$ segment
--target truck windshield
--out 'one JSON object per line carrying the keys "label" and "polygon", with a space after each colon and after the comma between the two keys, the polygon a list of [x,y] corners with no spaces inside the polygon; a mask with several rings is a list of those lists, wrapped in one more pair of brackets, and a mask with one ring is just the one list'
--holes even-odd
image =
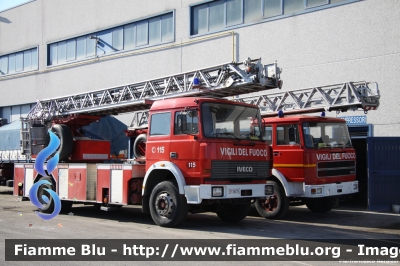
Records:
{"label": "truck windshield", "polygon": [[261,119],[260,113],[258,108],[248,107],[239,105],[218,103],[203,103],[201,109],[202,115],[201,113],[202,128],[204,136],[211,138],[228,138],[242,140],[249,139],[262,140],[262,136],[260,131]]}
{"label": "truck windshield", "polygon": [[316,122],[307,122],[303,124],[303,135],[305,146],[308,148],[336,148],[352,147],[351,142],[348,131],[347,125],[343,122],[344,123],[340,123],[322,122],[324,123]]}

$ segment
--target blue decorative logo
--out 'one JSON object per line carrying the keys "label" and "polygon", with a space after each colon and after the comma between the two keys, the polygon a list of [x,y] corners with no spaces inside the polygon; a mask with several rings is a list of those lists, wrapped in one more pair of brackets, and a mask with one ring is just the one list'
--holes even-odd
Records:
{"label": "blue decorative logo", "polygon": [[[49,145],[40,152],[37,156],[35,163],[35,168],[38,174],[46,178],[35,183],[31,188],[29,192],[29,196],[32,203],[43,212],[46,207],[39,201],[41,200],[47,205],[51,205],[53,200],[54,204],[54,210],[49,209],[48,211],[52,211],[52,213],[48,214],[41,213],[37,211],[36,212],[37,215],[44,220],[49,220],[55,217],[60,213],[61,207],[61,202],[56,192],[51,189],[52,183],[53,178],[51,174],[56,167],[58,163],[59,159],[59,152],[56,153],[52,158],[48,160],[47,165],[47,170],[44,169],[44,164],[47,158],[53,154],[56,151],[60,144],[60,140],[54,133],[49,130],[50,140]],[[45,195],[42,192],[41,199],[38,198],[39,189],[44,190],[50,195],[50,199]],[[47,185],[50,188],[46,188]]]}

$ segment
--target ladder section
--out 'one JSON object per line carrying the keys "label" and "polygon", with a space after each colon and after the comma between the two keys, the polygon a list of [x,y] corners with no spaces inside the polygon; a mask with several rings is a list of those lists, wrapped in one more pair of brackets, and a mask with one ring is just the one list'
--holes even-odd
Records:
{"label": "ladder section", "polygon": [[149,116],[149,110],[140,110],[142,111],[138,111],[134,112],[132,121],[128,129],[129,130],[145,129],[148,128]]}
{"label": "ladder section", "polygon": [[36,105],[30,112],[27,117],[30,119],[43,123],[51,120],[56,117],[77,114],[102,115],[116,114],[129,112],[146,109],[149,109],[153,101],[163,99],[181,97],[197,96],[214,97],[226,97],[255,92],[267,89],[272,89],[280,87],[280,70],[275,63],[264,65],[261,64],[261,59],[250,60],[250,58],[241,63],[228,63],[207,68],[142,82],[124,85],[111,88],[52,99],[38,101]]}
{"label": "ladder section", "polygon": [[276,116],[281,109],[286,114],[295,114],[316,112],[325,111],[330,111],[345,112],[349,110],[354,110],[362,109],[365,113],[369,110],[376,110],[379,106],[379,102],[380,96],[378,86],[376,82],[366,82],[351,82],[339,84],[288,91],[281,91],[274,93],[269,92],[256,95],[249,95],[235,96],[235,101],[243,102],[253,104],[259,106],[262,117],[267,117]]}
{"label": "ladder section", "polygon": [[20,140],[21,152],[21,154],[26,154],[30,155],[32,154],[31,152],[30,133],[30,125],[26,120],[25,118],[21,118]]}
{"label": "ladder section", "polygon": [[[238,102],[242,102],[257,105],[260,109],[262,117],[271,117],[276,116],[281,109],[286,114],[293,114],[310,113],[324,111],[331,111],[344,112],[350,110],[354,111],[360,109],[364,110],[365,114],[369,110],[376,110],[379,106],[379,101],[380,97],[377,82],[349,82],[347,83],[302,89],[283,92],[272,92],[268,91],[263,94],[254,95],[244,95],[236,96],[233,100]],[[128,129],[131,130],[147,128],[148,124],[149,110],[142,110],[134,113],[132,121]]]}

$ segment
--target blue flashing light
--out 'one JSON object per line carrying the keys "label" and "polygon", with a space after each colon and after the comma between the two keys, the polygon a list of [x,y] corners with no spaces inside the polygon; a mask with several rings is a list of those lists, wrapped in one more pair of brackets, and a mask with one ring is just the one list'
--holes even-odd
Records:
{"label": "blue flashing light", "polygon": [[325,117],[325,113],[324,110],[321,114],[321,117]]}
{"label": "blue flashing light", "polygon": [[284,114],[282,110],[279,110],[278,112],[278,116],[279,118],[283,118],[284,116]]}
{"label": "blue flashing light", "polygon": [[200,81],[199,78],[195,77],[194,76],[193,82],[193,86],[199,86],[200,85]]}

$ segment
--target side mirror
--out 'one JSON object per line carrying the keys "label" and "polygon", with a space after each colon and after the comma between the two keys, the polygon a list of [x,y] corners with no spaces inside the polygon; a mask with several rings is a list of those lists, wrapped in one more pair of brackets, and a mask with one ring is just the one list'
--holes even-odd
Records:
{"label": "side mirror", "polygon": [[288,129],[289,137],[289,141],[292,142],[296,142],[296,135],[295,128],[291,127]]}
{"label": "side mirror", "polygon": [[187,118],[186,114],[178,114],[177,118],[178,126],[178,131],[181,132],[187,131]]}

